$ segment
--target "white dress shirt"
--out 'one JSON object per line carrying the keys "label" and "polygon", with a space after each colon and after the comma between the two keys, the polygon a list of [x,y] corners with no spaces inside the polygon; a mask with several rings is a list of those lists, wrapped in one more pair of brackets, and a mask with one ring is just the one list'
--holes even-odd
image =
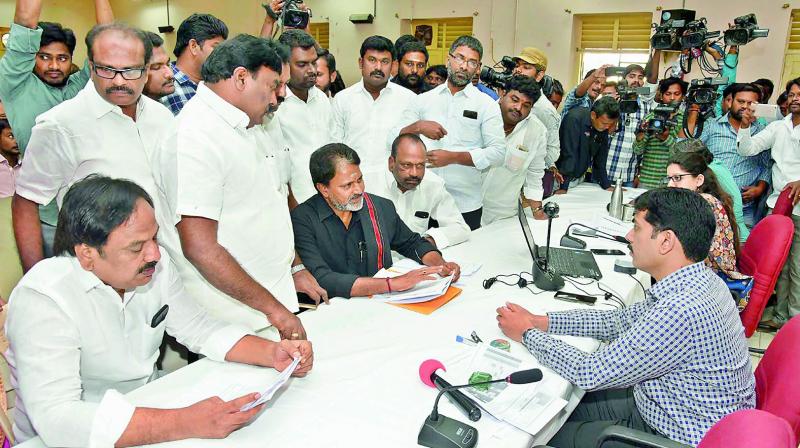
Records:
{"label": "white dress shirt", "polygon": [[[250,120],[244,112],[227,102],[201,82],[196,95],[184,106],[179,116],[176,130],[159,149],[157,162],[154,166],[155,177],[169,205],[173,224],[177,224],[183,216],[204,217],[218,222],[217,240],[251,277],[265,288],[290,311],[298,312],[298,302],[290,270],[294,255],[293,235],[286,197],[279,189],[267,156],[260,150],[252,133],[246,130]],[[161,240],[175,261],[187,290],[214,316],[225,321],[238,323],[255,330],[267,327],[269,323],[264,314],[227,295],[209,283],[183,255],[176,229],[171,226],[168,230],[171,235]]]}
{"label": "white dress shirt", "polygon": [[324,145],[330,143],[331,100],[317,87],[312,87],[308,93],[307,102],[301,101],[288,87],[285,100],[275,114],[290,150],[291,168],[291,186],[292,192],[297,202],[301,203],[316,193],[309,171],[309,163],[311,154]]}
{"label": "white dress shirt", "polygon": [[517,206],[521,189],[527,199],[541,201],[543,194],[542,182],[547,154],[547,130],[544,124],[531,113],[523,120],[518,123],[510,134],[505,139],[507,152],[522,147],[527,151],[527,155],[521,167],[517,171],[512,171],[505,165],[491,168],[485,175],[483,182],[483,200],[484,206],[481,223],[487,225],[495,220],[517,215]]}
{"label": "white dress shirt", "polygon": [[[120,295],[91,272],[84,270],[74,256],[63,256],[46,259],[36,264],[22,279],[10,296],[8,316],[5,329],[10,345],[6,355],[11,371],[11,381],[17,392],[13,433],[20,442],[39,435],[47,446],[74,447],[113,447],[129,423],[135,408],[122,396],[156,378],[155,363],[165,331],[190,349],[217,361],[224,361],[227,352],[248,332],[244,329],[210,318],[184,290],[167,253],[162,250],[162,256],[150,283]],[[170,306],[165,320],[153,328],[150,323],[164,305]]]}
{"label": "white dress shirt", "polygon": [[[753,156],[771,148],[771,157],[774,161],[772,168],[772,178],[773,192],[767,200],[768,207],[774,208],[777,198],[788,183],[800,180],[800,126],[793,126],[792,115],[788,114],[784,119],[770,123],[767,127],[753,137],[749,128],[739,130],[737,139],[739,143],[738,153],[743,156]],[[793,215],[800,216],[800,204],[796,204],[793,209]]]}
{"label": "white dress shirt", "polygon": [[331,137],[332,141],[346,144],[357,152],[361,161],[360,167],[363,173],[385,171],[388,158],[390,154],[391,143],[385,138],[399,123],[405,110],[417,94],[393,82],[388,82],[385,88],[381,90],[376,100],[366,89],[362,80],[338,93],[333,99],[332,108]]}
{"label": "white dress shirt", "polygon": [[534,104],[531,113],[545,126],[547,133],[546,137],[547,145],[547,152],[544,163],[546,169],[554,166],[560,155],[560,143],[559,130],[561,122],[561,116],[546,96],[542,94],[539,99]]}
{"label": "white dress shirt", "polygon": [[[433,238],[438,249],[461,243],[469,239],[470,229],[464,220],[452,197],[447,191],[443,180],[430,171],[426,172],[421,182],[415,189],[404,192],[400,190],[392,173],[385,168],[381,171],[365,174],[365,187],[366,191],[390,200],[394,203],[397,213],[406,225],[413,231]],[[439,223],[439,228],[429,228],[429,218],[435,219]],[[428,215],[424,217],[416,216],[419,212]]]}
{"label": "white dress shirt", "polygon": [[267,159],[270,170],[269,177],[276,182],[276,186],[284,196],[288,196],[291,177],[291,164],[289,148],[279,123],[274,116],[265,116],[261,124],[248,129],[254,136],[259,150],[261,150]]}
{"label": "white dress shirt", "polygon": [[[482,207],[481,182],[481,170],[502,164],[504,160],[505,152],[503,125],[499,107],[497,103],[470,83],[462,90],[453,95],[448,87],[447,82],[415,97],[404,113],[401,123],[389,136],[390,143],[397,135],[402,128],[419,120],[429,120],[437,122],[445,128],[448,134],[439,140],[432,140],[420,135],[429,150],[442,149],[458,152],[469,152],[475,166],[450,165],[432,170],[444,180],[446,187],[453,197],[459,209],[463,213],[474,211]],[[477,119],[465,116],[477,113]]]}
{"label": "white dress shirt", "polygon": [[16,191],[19,195],[39,204],[47,204],[55,197],[60,208],[64,196],[71,185],[91,174],[100,174],[115,178],[124,178],[135,182],[154,198],[157,217],[160,209],[157,196],[157,190],[151,171],[151,162],[154,150],[175,126],[175,119],[166,107],[142,94],[137,105],[136,121],[125,115],[120,108],[104,100],[97,92],[93,83],[89,82],[74,98],[64,102],[39,116],[36,121],[17,180]]}

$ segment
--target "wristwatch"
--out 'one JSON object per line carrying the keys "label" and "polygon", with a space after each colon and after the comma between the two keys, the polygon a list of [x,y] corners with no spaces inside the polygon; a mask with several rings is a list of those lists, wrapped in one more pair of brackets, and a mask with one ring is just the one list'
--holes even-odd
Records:
{"label": "wristwatch", "polygon": [[306,270],[306,268],[302,263],[291,267],[291,274],[293,275],[301,271]]}

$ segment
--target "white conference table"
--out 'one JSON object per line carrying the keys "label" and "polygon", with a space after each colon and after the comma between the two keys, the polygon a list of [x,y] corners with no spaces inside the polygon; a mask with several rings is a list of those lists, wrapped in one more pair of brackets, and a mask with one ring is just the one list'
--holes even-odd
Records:
{"label": "white conference table", "polygon": [[[470,241],[444,250],[445,259],[466,263],[481,263],[483,268],[464,280],[461,295],[428,316],[367,299],[333,299],[330,305],[299,315],[315,348],[314,370],[305,378],[294,378],[275,395],[256,419],[224,440],[189,440],[153,445],[161,447],[414,447],[421,423],[430,412],[437,391],[422,384],[418,375],[419,363],[428,358],[440,359],[445,365],[455,356],[455,334],[468,336],[474,329],[485,342],[504,337],[496,324],[495,309],[511,300],[535,312],[555,311],[584,306],[552,299],[552,293],[532,294],[526,289],[498,284],[487,290],[482,287],[482,280],[495,275],[530,271],[532,262],[516,217],[502,220],[472,233]],[[130,401],[138,406],[165,408],[184,406],[214,395],[232,395],[234,382],[244,392],[261,390],[278,375],[275,370],[202,359],[128,394]],[[478,447],[524,447],[547,442],[561,426],[583,395],[583,391],[544,368],[550,394],[563,397],[570,404],[534,436],[486,416],[477,422],[471,422],[445,398],[440,401],[440,413],[474,425],[479,431]],[[588,222],[600,210],[604,210],[611,194],[592,184],[584,184],[571,189],[569,194],[552,197],[561,207],[560,217],[553,221],[553,241],[555,245],[571,221]],[[603,274],[602,282],[629,304],[643,298],[642,288],[629,276],[613,272],[614,256],[595,256]],[[585,351],[595,351],[600,343],[588,338],[564,337],[566,341]],[[528,218],[538,244],[545,245],[547,222]],[[590,248],[616,248],[625,250],[621,244],[601,239],[585,238]],[[533,358],[522,345],[512,341],[512,355]],[[45,446],[37,438],[20,445],[28,448]],[[608,310],[614,305],[600,298],[594,307]],[[581,288],[593,293],[600,292],[595,284]],[[642,282],[649,281],[649,276],[640,272],[636,276]],[[569,282],[563,290],[579,292]],[[269,329],[264,333],[274,339],[276,334]]]}

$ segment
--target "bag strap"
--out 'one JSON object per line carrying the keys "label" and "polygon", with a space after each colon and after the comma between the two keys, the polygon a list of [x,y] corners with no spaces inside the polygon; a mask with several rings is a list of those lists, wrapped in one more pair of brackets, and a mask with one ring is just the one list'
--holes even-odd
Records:
{"label": "bag strap", "polygon": [[383,269],[383,260],[384,250],[382,236],[374,206],[369,194],[365,193],[363,195],[369,214],[370,220],[372,224],[373,230],[377,245],[378,250],[377,259],[378,270]]}

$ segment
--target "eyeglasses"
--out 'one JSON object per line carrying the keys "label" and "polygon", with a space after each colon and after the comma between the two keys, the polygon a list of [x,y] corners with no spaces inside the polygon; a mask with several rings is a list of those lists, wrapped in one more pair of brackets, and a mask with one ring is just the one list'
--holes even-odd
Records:
{"label": "eyeglasses", "polygon": [[119,74],[126,80],[136,80],[141,78],[145,71],[145,67],[139,68],[117,69],[116,68],[94,65],[94,71],[100,78],[109,79],[114,79]]}
{"label": "eyeglasses", "polygon": [[460,66],[465,64],[471,69],[476,69],[481,62],[474,60],[468,60],[461,55],[457,53],[451,53],[448,55],[455,59],[455,60]]}
{"label": "eyeglasses", "polygon": [[678,174],[671,176],[666,176],[663,180],[663,184],[667,184],[671,181],[675,183],[679,183],[682,179],[683,177],[688,176],[693,176],[693,174],[689,173],[681,173],[683,174]]}

